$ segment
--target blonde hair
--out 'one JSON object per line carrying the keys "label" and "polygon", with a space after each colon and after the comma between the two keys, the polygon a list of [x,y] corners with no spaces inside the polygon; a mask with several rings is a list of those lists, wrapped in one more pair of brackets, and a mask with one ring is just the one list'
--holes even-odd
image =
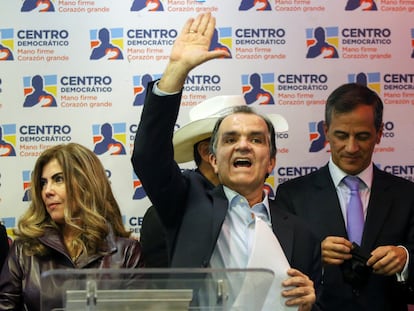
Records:
{"label": "blonde hair", "polygon": [[[43,236],[47,228],[53,228],[60,230],[59,226],[53,221],[47,212],[41,194],[42,188],[41,179],[44,166],[55,159],[61,166],[66,188],[66,203],[64,213],[65,226],[70,226],[76,234],[71,246],[81,248],[89,254],[99,253],[109,231],[108,224],[112,226],[115,236],[128,237],[131,233],[126,230],[123,224],[122,217],[118,204],[114,196],[105,170],[99,159],[92,151],[77,143],[56,145],[44,151],[37,160],[32,173],[30,195],[31,193],[31,203],[27,211],[23,214],[18,223],[18,227],[15,233],[16,237],[25,241],[27,255],[37,254],[42,255],[47,254],[47,248],[40,243],[37,238]],[[80,223],[72,219],[81,219]]]}

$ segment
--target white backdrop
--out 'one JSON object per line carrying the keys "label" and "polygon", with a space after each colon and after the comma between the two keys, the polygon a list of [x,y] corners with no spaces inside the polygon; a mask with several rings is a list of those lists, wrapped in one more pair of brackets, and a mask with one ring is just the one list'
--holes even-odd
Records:
{"label": "white backdrop", "polygon": [[[142,109],[142,95],[147,81],[158,78],[165,67],[170,49],[185,20],[201,12],[212,12],[217,18],[217,47],[230,49],[233,58],[214,60],[194,70],[187,81],[177,127],[188,122],[188,110],[197,103],[212,96],[244,93],[248,99],[251,92],[268,93],[269,103],[257,108],[264,113],[272,112],[284,115],[289,124],[289,131],[278,135],[277,168],[269,180],[269,186],[275,189],[280,182],[305,174],[325,164],[329,157],[329,148],[318,130],[318,123],[323,120],[324,102],[329,93],[341,84],[365,77],[367,84],[381,95],[385,104],[385,127],[384,136],[374,155],[375,163],[385,170],[411,180],[414,176],[414,151],[412,135],[414,131],[414,81],[413,58],[414,42],[413,1],[409,1],[375,0],[353,5],[351,0],[282,0],[256,1],[267,5],[268,11],[252,7],[252,0],[216,0],[194,1],[189,0],[139,1],[126,0],[64,1],[1,0],[0,6],[0,220],[11,230],[29,203],[25,194],[30,185],[30,174],[37,156],[47,147],[60,143],[78,142],[96,151],[105,166],[122,209],[126,226],[138,234],[143,214],[150,203],[133,172],[130,160],[135,132]],[[107,139],[122,147],[119,154],[108,154]]]}

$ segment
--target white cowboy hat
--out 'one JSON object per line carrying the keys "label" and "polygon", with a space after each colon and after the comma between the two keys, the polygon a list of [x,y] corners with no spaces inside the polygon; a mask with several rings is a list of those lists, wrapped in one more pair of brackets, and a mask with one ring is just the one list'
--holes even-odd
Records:
{"label": "white cowboy hat", "polygon": [[[195,144],[210,137],[216,122],[221,117],[229,113],[234,107],[239,106],[247,105],[243,95],[225,95],[213,97],[202,102],[192,108],[189,113],[190,122],[182,127],[175,131],[173,138],[174,154],[175,161],[178,163],[184,163],[194,160],[193,155],[193,149]],[[278,114],[268,114],[266,115],[273,124],[276,132],[284,132],[288,130],[288,124],[285,118]]]}

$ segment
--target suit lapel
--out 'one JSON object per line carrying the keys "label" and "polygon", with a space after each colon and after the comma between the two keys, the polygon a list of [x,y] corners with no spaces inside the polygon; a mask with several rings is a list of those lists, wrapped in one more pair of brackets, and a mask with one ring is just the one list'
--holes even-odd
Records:
{"label": "suit lapel", "polygon": [[315,174],[313,185],[315,189],[311,192],[314,197],[309,199],[312,204],[311,208],[315,208],[312,212],[316,214],[311,217],[316,217],[320,218],[320,221],[315,221],[322,226],[326,226],[326,228],[320,228],[320,230],[331,233],[331,235],[336,235],[346,237],[347,235],[344,221],[337,193],[336,188],[330,175],[328,165],[327,165],[320,169],[319,174]]}
{"label": "suit lapel", "polygon": [[290,223],[288,215],[280,212],[273,200],[269,200],[270,210],[271,215],[272,229],[278,240],[283,250],[288,261],[291,262],[293,250],[294,230],[293,226]]}
{"label": "suit lapel", "polygon": [[378,235],[386,219],[392,204],[392,199],[388,194],[387,190],[388,186],[386,179],[379,169],[374,166],[373,179],[372,187],[369,201],[367,211],[366,219],[365,223],[362,243],[363,247],[368,249],[372,249],[375,244]]}
{"label": "suit lapel", "polygon": [[215,245],[221,230],[222,225],[226,216],[228,208],[228,202],[223,189],[223,185],[220,185],[211,190],[212,192],[213,203],[211,231],[212,237],[211,237],[214,242],[212,246],[211,253],[213,252]]}

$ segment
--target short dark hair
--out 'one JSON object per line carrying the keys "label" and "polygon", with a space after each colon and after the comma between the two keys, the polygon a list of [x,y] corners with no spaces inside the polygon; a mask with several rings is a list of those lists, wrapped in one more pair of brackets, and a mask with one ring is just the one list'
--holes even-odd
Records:
{"label": "short dark hair", "polygon": [[248,106],[235,106],[231,111],[231,112],[224,116],[220,117],[217,121],[213,130],[209,146],[211,154],[215,155],[218,142],[218,131],[223,119],[230,115],[237,113],[241,113],[250,114],[256,115],[262,118],[265,122],[267,126],[269,132],[270,150],[270,158],[276,158],[277,149],[276,144],[275,131],[273,123],[265,116],[258,113],[255,110]]}
{"label": "short dark hair", "polygon": [[325,108],[325,122],[327,127],[329,127],[331,123],[333,113],[345,113],[353,111],[357,106],[362,105],[372,106],[374,109],[374,125],[377,131],[380,131],[383,121],[383,102],[376,92],[361,84],[353,83],[347,83],[349,84],[344,84],[334,90],[328,97]]}
{"label": "short dark hair", "polygon": [[198,142],[193,145],[193,155],[194,161],[197,167],[199,167],[201,163],[202,159],[200,154],[198,150],[198,148],[199,144],[205,141],[209,142],[211,138],[212,137],[208,137],[208,138],[202,140]]}

